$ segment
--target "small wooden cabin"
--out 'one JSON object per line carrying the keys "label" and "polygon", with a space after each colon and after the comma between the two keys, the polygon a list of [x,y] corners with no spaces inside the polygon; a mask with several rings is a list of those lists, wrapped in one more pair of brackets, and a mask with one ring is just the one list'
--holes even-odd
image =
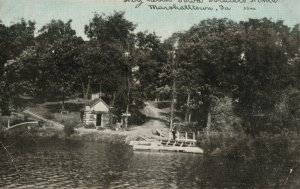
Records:
{"label": "small wooden cabin", "polygon": [[110,118],[109,111],[110,109],[108,105],[100,98],[97,98],[86,104],[82,113],[83,113],[83,119],[82,117],[83,125],[83,126],[88,127],[93,127],[91,126],[100,127],[104,127],[108,126]]}

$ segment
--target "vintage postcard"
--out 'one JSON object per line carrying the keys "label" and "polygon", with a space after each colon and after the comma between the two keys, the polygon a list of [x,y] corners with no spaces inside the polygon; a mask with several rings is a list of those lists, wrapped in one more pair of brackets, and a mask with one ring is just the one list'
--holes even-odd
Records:
{"label": "vintage postcard", "polygon": [[0,0],[0,188],[86,188],[171,189],[280,188],[295,189],[300,187],[300,0]]}

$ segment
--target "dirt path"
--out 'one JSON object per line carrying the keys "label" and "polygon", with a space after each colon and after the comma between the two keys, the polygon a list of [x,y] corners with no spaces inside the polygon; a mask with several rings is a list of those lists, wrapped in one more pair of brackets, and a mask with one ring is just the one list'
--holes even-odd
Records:
{"label": "dirt path", "polygon": [[156,103],[151,101],[148,101],[144,103],[146,105],[143,110],[140,111],[149,118],[150,118],[150,120],[142,125],[143,126],[138,126],[140,127],[156,129],[162,129],[166,128],[166,123],[167,117],[161,114],[167,113],[163,110],[158,108],[157,107]]}
{"label": "dirt path", "polygon": [[140,111],[149,118],[161,119],[162,120],[167,120],[167,117],[162,115],[163,113],[167,113],[164,110],[157,108],[157,106],[155,102],[151,101],[147,101],[146,103],[145,101],[145,105],[146,105],[143,110]]}
{"label": "dirt path", "polygon": [[162,115],[165,111],[156,107],[156,103],[148,101],[144,103],[146,104],[145,108],[140,111],[149,118],[151,119],[142,125],[133,127],[130,128],[130,135],[135,136],[142,136],[149,139],[150,138],[155,138],[159,137],[156,134],[156,129],[160,130],[161,131],[167,136],[168,132],[169,132],[166,120],[167,120],[166,116]]}

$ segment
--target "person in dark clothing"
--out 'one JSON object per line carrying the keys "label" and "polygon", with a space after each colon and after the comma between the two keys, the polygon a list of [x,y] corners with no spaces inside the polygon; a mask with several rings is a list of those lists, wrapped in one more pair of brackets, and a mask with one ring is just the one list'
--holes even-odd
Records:
{"label": "person in dark clothing", "polygon": [[176,125],[174,124],[172,129],[173,139],[174,140],[176,140],[176,131],[177,133],[176,129]]}

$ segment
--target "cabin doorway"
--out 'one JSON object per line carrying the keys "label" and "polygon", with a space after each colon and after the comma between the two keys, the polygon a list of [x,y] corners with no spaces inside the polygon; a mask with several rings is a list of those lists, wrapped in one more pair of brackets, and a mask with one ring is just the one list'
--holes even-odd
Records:
{"label": "cabin doorway", "polygon": [[96,125],[97,126],[101,126],[102,116],[102,114],[97,114]]}

